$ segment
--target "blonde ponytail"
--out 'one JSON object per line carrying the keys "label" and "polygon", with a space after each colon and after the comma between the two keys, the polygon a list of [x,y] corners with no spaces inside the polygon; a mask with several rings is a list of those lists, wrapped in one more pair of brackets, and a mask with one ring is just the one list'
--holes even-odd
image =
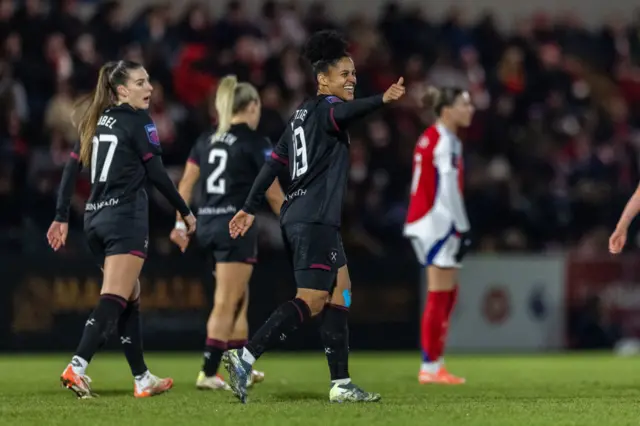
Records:
{"label": "blonde ponytail", "polygon": [[238,83],[236,76],[230,75],[223,78],[220,82],[216,91],[215,106],[218,117],[218,126],[214,137],[217,137],[228,131],[231,126],[231,122],[234,111],[235,93]]}

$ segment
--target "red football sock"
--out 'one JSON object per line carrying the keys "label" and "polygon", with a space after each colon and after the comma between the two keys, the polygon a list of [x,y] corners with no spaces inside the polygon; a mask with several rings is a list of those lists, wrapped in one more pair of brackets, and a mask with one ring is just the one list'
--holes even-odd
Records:
{"label": "red football sock", "polygon": [[459,288],[458,284],[456,284],[450,293],[449,307],[447,315],[447,318],[450,319],[456,303],[457,302],[458,292],[458,288]]}
{"label": "red football sock", "polygon": [[442,355],[444,344],[443,335],[448,316],[450,304],[450,291],[429,291],[425,310],[423,314],[421,332],[421,342],[423,353],[423,358],[425,362],[436,362]]}
{"label": "red football sock", "polygon": [[443,326],[441,338],[442,349],[440,353],[441,357],[444,352],[444,348],[446,344],[449,328],[451,316],[455,306],[457,300],[458,292],[458,286],[456,285],[451,291],[445,292],[448,296],[446,316]]}

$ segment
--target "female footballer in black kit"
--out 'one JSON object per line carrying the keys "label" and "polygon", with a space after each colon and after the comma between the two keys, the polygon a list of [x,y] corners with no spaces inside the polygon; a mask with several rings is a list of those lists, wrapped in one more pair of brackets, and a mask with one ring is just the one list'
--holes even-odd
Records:
{"label": "female footballer in black kit", "polygon": [[[251,84],[244,82],[238,83],[235,76],[227,76],[220,81],[216,94],[215,105],[218,117],[218,126],[215,133],[207,133],[196,142],[188,159],[182,179],[179,185],[179,192],[186,201],[190,203],[194,185],[199,181],[200,197],[197,238],[201,247],[212,253],[216,263],[215,271],[216,283],[213,309],[207,323],[207,336],[203,367],[197,378],[196,386],[201,389],[219,389],[228,387],[217,373],[222,356],[226,350],[239,349],[247,343],[248,335],[247,311],[248,307],[248,285],[257,257],[257,230],[253,229],[241,239],[234,240],[229,236],[228,223],[232,216],[241,209],[255,179],[271,150],[269,142],[255,131],[260,120],[261,106],[258,92]],[[273,211],[278,215],[285,196],[276,180],[265,194]],[[187,228],[178,212],[176,227],[171,233],[171,240],[185,251],[190,240],[183,231]],[[253,370],[249,379],[251,384],[264,380],[264,373]]]}
{"label": "female footballer in black kit", "polygon": [[349,160],[349,136],[346,129],[353,121],[402,97],[405,91],[402,77],[383,94],[353,101],[356,80],[354,63],[347,52],[347,43],[336,32],[322,31],[313,35],[307,42],[304,55],[314,69],[318,86],[317,95],[301,104],[290,120],[270,159],[261,170],[242,209],[234,216],[229,225],[231,236],[236,238],[247,233],[253,223],[255,210],[262,197],[280,171],[288,166],[292,179],[281,213],[281,224],[284,241],[293,264],[295,281],[298,288],[296,297],[278,308],[244,348],[228,352],[224,362],[230,376],[229,385],[240,400],[246,403],[248,378],[254,361],[310,318],[323,312],[320,331],[331,375],[329,398],[330,402],[373,402],[381,400],[379,394],[366,392],[351,382],[348,370],[348,310],[350,303],[350,282],[340,234],[342,206],[348,180]]}
{"label": "female footballer in black kit", "polygon": [[91,169],[91,196],[85,206],[84,229],[92,253],[99,258],[103,273],[103,282],[99,302],[87,321],[77,351],[61,376],[62,384],[82,399],[95,396],[91,388],[91,380],[84,372],[94,355],[117,328],[124,352],[134,377],[134,396],[140,398],[152,396],[166,391],[173,386],[173,379],[160,379],[149,372],[144,361],[139,307],[140,287],[138,278],[147,254],[148,238],[148,198],[145,188],[147,177],[183,216],[189,235],[195,231],[196,220],[168,176],[161,160],[161,149],[155,125],[146,111],[152,90],[146,70],[139,64],[128,61],[106,63],[100,70],[97,85],[91,97],[91,102],[79,125],[80,140],[75,146],[65,167],[59,192],[55,219],[47,233],[49,244],[56,251],[65,245],[68,232],[69,205],[77,174],[83,165]]}

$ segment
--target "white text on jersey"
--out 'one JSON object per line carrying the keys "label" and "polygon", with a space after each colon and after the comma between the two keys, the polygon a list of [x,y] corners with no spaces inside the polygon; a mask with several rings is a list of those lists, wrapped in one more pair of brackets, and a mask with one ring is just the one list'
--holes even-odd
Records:
{"label": "white text on jersey", "polygon": [[106,115],[102,115],[98,121],[97,125],[100,126],[104,126],[110,128],[108,129],[112,129],[117,120],[112,117]]}
{"label": "white text on jersey", "polygon": [[297,120],[299,120],[304,121],[308,112],[306,109],[301,109],[303,110],[296,110],[296,112],[294,117],[294,121]]}
{"label": "white text on jersey", "polygon": [[216,143],[219,142],[224,143],[230,146],[234,144],[237,140],[236,136],[230,133],[223,133],[223,134],[216,136],[214,135],[212,139],[212,143]]}

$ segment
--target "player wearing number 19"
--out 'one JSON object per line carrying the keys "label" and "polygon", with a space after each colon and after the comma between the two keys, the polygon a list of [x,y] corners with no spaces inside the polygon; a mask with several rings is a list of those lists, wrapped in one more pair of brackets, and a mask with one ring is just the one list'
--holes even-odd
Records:
{"label": "player wearing number 19", "polygon": [[86,398],[94,396],[85,370],[94,355],[116,329],[134,378],[134,397],[149,397],[172,388],[173,379],[161,379],[151,374],[144,363],[139,306],[140,288],[138,278],[147,254],[148,238],[148,198],[145,188],[147,177],[184,217],[190,233],[194,232],[196,220],[168,176],[162,162],[160,144],[155,126],[146,111],[152,90],[147,73],[141,65],[128,61],[108,62],[100,69],[97,86],[90,98],[91,103],[79,123],[80,140],[74,148],[64,170],[58,198],[56,216],[47,234],[49,243],[55,251],[65,245],[68,229],[69,205],[77,174],[83,165],[91,169],[91,194],[85,208],[84,228],[92,253],[96,256],[103,271],[103,282],[99,302],[87,321],[77,351],[61,377],[63,385],[76,393],[77,397]]}
{"label": "player wearing number 19", "polygon": [[230,351],[225,360],[225,366],[230,374],[230,386],[241,402],[246,400],[246,386],[251,366],[255,360],[312,317],[324,313],[320,325],[320,331],[331,374],[329,397],[331,402],[372,402],[380,400],[380,395],[364,391],[350,381],[348,369],[348,309],[350,305],[350,284],[340,232],[342,206],[347,185],[349,165],[349,137],[347,129],[352,122],[403,96],[405,91],[401,79],[383,94],[354,100],[354,90],[357,82],[354,63],[347,52],[347,42],[334,32],[322,31],[311,36],[305,47],[305,56],[314,69],[318,86],[317,95],[301,104],[291,118],[270,159],[261,170],[241,211],[236,214],[229,225],[232,237],[246,234],[253,223],[255,210],[263,195],[283,168],[288,166],[292,180],[281,213],[282,234],[294,269],[294,276],[298,289],[295,298],[279,307],[245,347],[237,351]]}
{"label": "player wearing number 19", "polygon": [[[214,133],[206,132],[195,144],[189,156],[179,187],[180,194],[189,202],[195,184],[199,181],[200,204],[198,210],[198,225],[197,238],[200,246],[214,257],[216,282],[213,308],[207,323],[207,336],[203,367],[196,382],[198,389],[219,389],[228,387],[217,374],[223,353],[228,349],[236,349],[245,345],[248,338],[247,310],[248,306],[248,285],[257,257],[257,230],[247,233],[243,239],[233,240],[229,235],[228,224],[231,217],[242,207],[254,180],[272,149],[268,141],[255,131],[261,117],[261,106],[257,90],[247,82],[238,83],[235,76],[225,76],[218,84],[215,101],[219,125]],[[284,196],[278,182],[273,182],[266,195],[273,211],[279,215]],[[179,216],[175,228],[171,233],[171,240],[184,251],[190,240],[185,236],[183,221]],[[264,374],[254,370],[251,376],[252,383],[262,381]]]}

